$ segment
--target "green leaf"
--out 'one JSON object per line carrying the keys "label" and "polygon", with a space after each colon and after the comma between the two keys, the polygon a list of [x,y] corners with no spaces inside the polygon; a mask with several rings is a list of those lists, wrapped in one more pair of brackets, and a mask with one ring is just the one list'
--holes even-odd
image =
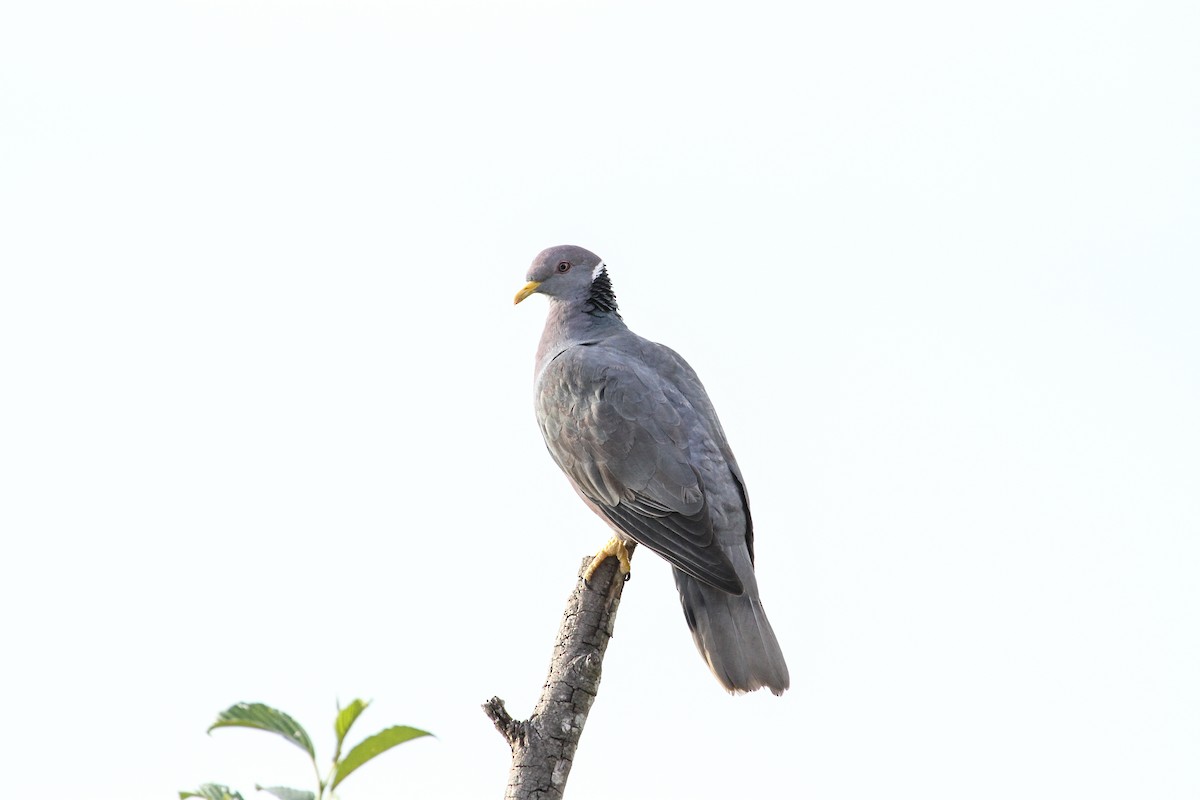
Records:
{"label": "green leaf", "polygon": [[335,730],[337,737],[337,750],[340,751],[346,735],[354,722],[370,703],[355,698],[346,708],[340,709],[335,722]]}
{"label": "green leaf", "polygon": [[256,784],[256,790],[266,792],[282,800],[315,800],[315,794],[310,791],[304,791],[281,786],[269,787],[264,787]]}
{"label": "green leaf", "polygon": [[330,788],[335,788],[347,777],[358,768],[378,755],[400,744],[420,737],[433,735],[426,731],[407,726],[394,726],[367,738],[354,747],[336,766],[336,770]]}
{"label": "green leaf", "polygon": [[209,727],[208,732],[221,727],[248,727],[277,733],[307,752],[315,763],[315,752],[308,734],[298,723],[285,713],[260,703],[239,703],[220,713],[216,721]]}
{"label": "green leaf", "polygon": [[244,800],[241,794],[223,785],[207,783],[202,785],[195,791],[179,791],[180,800],[186,800],[186,798],[198,797],[207,800]]}

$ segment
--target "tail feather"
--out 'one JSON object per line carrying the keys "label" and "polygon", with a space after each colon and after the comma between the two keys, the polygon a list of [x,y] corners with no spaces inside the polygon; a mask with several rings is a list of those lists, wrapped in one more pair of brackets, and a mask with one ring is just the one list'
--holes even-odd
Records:
{"label": "tail feather", "polygon": [[726,690],[735,694],[767,688],[775,695],[781,695],[790,685],[788,670],[780,646],[763,608],[747,553],[743,558],[746,564],[735,563],[746,588],[742,595],[733,595],[703,583],[677,569],[673,571],[685,615],[696,645],[713,673]]}

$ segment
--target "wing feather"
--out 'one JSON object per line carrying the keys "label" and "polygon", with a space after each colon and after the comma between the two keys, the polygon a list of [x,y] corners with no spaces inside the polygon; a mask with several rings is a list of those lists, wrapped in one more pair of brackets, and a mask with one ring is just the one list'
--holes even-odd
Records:
{"label": "wing feather", "polygon": [[611,524],[633,540],[652,549],[675,566],[699,580],[736,595],[744,588],[727,556],[717,542],[701,476],[691,462],[695,452],[719,452],[721,448],[697,439],[709,436],[710,430],[678,387],[636,355],[601,346],[575,346],[563,352],[549,364],[538,380],[537,403],[538,418],[550,453],[579,490]]}

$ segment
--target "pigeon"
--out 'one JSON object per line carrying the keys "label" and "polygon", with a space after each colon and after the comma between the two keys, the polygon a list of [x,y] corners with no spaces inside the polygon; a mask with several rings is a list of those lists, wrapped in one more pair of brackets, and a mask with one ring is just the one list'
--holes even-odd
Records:
{"label": "pigeon", "polygon": [[621,316],[606,265],[600,257],[580,246],[562,245],[545,249],[535,258],[514,304],[540,293],[549,299],[548,316],[536,355],[534,411],[548,451],[583,500],[616,533],[585,570],[586,580],[607,557],[617,557],[623,578],[630,574],[628,544],[643,545],[671,563],[682,607],[696,646],[720,684],[733,695],[765,688],[779,696],[789,687],[789,674],[782,651],[761,602],[754,569],[753,528],[743,477],[712,403],[692,367],[672,349],[632,333]]}

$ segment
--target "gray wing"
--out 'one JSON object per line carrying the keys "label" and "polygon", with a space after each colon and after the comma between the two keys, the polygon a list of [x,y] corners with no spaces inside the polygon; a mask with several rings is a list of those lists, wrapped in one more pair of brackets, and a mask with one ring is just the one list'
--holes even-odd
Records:
{"label": "gray wing", "polygon": [[734,594],[741,594],[744,586],[717,541],[700,472],[692,459],[721,459],[726,447],[718,427],[701,414],[712,407],[698,409],[670,379],[643,358],[641,352],[632,353],[600,344],[572,347],[554,359],[539,378],[537,389],[537,416],[550,453],[579,490],[610,523],[637,542],[652,549],[675,566],[703,582]]}

